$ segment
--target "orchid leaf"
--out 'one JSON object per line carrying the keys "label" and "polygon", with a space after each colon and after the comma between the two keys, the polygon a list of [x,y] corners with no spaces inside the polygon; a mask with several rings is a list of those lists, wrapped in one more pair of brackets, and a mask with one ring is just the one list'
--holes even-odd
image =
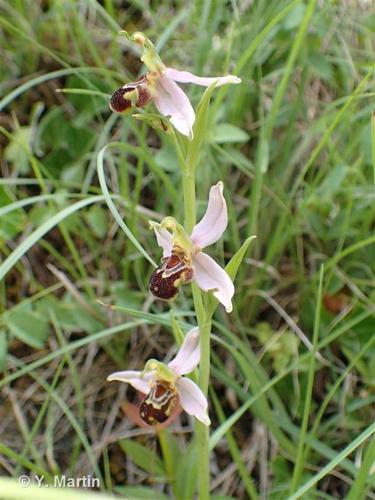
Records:
{"label": "orchid leaf", "polygon": [[197,108],[196,119],[193,128],[193,139],[188,144],[186,163],[189,169],[194,170],[197,164],[200,150],[208,132],[208,118],[209,106],[212,94],[217,83],[213,83],[210,87],[207,88],[203,95]]}
{"label": "orchid leaf", "polygon": [[247,238],[240,248],[231,259],[225,268],[225,269],[232,280],[234,280],[237,274],[239,267],[241,264],[250,244],[257,236],[251,236]]}
{"label": "orchid leaf", "polygon": [[124,439],[119,441],[120,446],[123,450],[136,465],[150,474],[154,477],[161,478],[165,478],[166,474],[163,464],[160,458],[157,456],[156,452],[153,452],[149,449],[133,440],[128,439]]}
{"label": "orchid leaf", "polygon": [[[240,248],[231,259],[225,268],[226,271],[232,280],[233,281],[237,274],[240,265],[245,255],[252,240],[256,239],[256,236],[252,236],[247,238]],[[209,316],[212,316],[219,302],[211,294],[207,298],[207,308]]]}

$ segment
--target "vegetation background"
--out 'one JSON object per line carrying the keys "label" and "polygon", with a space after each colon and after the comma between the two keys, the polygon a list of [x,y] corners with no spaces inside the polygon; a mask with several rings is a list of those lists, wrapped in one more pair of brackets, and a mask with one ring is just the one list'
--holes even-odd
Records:
{"label": "vegetation background", "polygon": [[[156,261],[161,257],[146,220],[169,214],[182,215],[180,176],[170,138],[134,119],[112,114],[107,106],[110,94],[122,84],[134,80],[142,69],[135,49],[117,31],[144,31],[156,44],[166,64],[207,76],[231,73],[242,77],[243,85],[217,90],[210,108],[210,126],[198,173],[199,212],[203,212],[209,187],[222,178],[231,217],[224,243],[215,248],[216,257],[227,262],[249,235],[257,235],[237,275],[233,314],[227,315],[221,307],[216,313],[214,327],[210,416],[212,420],[212,493],[218,498],[374,498],[374,383],[375,163],[374,93],[375,5],[371,0],[236,0],[228,1],[0,0],[1,72],[0,128],[1,166],[0,193],[0,371],[0,475],[16,478],[19,474],[80,477],[88,474],[101,478],[101,489],[132,498],[188,498],[195,486],[194,448],[189,444],[193,422],[183,416],[157,438],[150,428],[138,427],[132,420],[137,395],[124,385],[106,383],[106,375],[119,368],[140,369],[147,358],[173,356],[171,328],[181,315],[192,323],[190,287],[183,288],[171,315],[168,306],[152,300],[147,289],[151,267],[118,227],[108,209],[96,175],[97,153],[108,142],[120,141],[123,147],[111,148],[105,164],[108,187],[123,218],[140,243]],[[190,87],[186,90],[196,106],[202,89]],[[0,477],[0,491],[5,496],[11,486]],[[104,307],[98,300],[123,309]],[[312,356],[312,342],[320,354]]]}

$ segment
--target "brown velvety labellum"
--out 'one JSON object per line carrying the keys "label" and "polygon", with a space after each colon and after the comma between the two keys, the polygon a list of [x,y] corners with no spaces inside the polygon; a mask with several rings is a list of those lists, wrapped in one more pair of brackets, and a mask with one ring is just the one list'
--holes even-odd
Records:
{"label": "brown velvety labellum", "polygon": [[121,113],[129,110],[132,106],[131,100],[127,99],[126,96],[127,93],[135,92],[137,97],[135,104],[136,107],[142,107],[149,103],[152,99],[152,95],[147,85],[147,75],[144,75],[134,82],[126,84],[114,92],[111,98],[110,103],[110,107],[112,111]]}
{"label": "brown velvety labellum", "polygon": [[134,86],[131,90],[131,88],[125,89],[121,87],[114,92],[110,100],[109,104],[112,111],[117,112],[119,113],[124,112],[131,108],[131,101],[126,99],[125,99],[124,95],[127,91],[134,90]]}
{"label": "brown velvety labellum", "polygon": [[149,91],[146,87],[142,86],[138,86],[136,90],[137,90],[138,98],[136,104],[137,107],[142,107],[149,103],[152,99],[151,93]]}
{"label": "brown velvety labellum", "polygon": [[139,412],[142,419],[149,425],[156,425],[165,422],[171,415],[178,401],[178,396],[175,390],[169,383],[162,381],[158,381],[152,388],[150,392],[141,404]]}
{"label": "brown velvety labellum", "polygon": [[164,259],[162,265],[157,268],[152,274],[149,281],[149,291],[156,297],[162,300],[170,300],[175,297],[178,292],[178,288],[181,284],[190,282],[193,277],[193,269],[186,264],[183,259],[175,255],[173,255],[168,258]]}

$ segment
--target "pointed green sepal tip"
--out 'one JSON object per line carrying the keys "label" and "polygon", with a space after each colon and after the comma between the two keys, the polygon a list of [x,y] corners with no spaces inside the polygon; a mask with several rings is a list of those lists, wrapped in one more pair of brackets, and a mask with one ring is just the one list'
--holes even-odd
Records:
{"label": "pointed green sepal tip", "polygon": [[138,45],[143,49],[143,53],[141,59],[147,67],[149,71],[161,73],[165,68],[165,67],[154,45],[144,33],[140,32],[136,32],[131,35],[125,30],[122,30],[118,33],[125,36],[128,40],[132,41]]}

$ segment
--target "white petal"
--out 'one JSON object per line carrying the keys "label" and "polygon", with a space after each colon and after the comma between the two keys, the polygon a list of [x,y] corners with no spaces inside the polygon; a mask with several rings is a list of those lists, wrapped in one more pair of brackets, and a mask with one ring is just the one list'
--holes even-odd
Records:
{"label": "white petal", "polygon": [[180,133],[187,136],[192,140],[193,134],[192,128],[195,120],[195,113],[189,100],[185,93],[178,86],[174,81],[162,75],[156,82],[156,94],[154,98],[154,101],[161,114],[170,118],[171,122]]}
{"label": "white petal", "polygon": [[195,417],[206,425],[210,425],[210,420],[207,413],[208,402],[200,388],[191,380],[185,377],[183,377],[177,380],[176,385],[179,394],[180,404],[183,409],[189,414]]}
{"label": "white petal", "polygon": [[199,330],[198,328],[194,328],[189,331],[184,340],[176,356],[168,365],[175,373],[179,375],[183,375],[192,372],[199,363],[200,359],[200,353]]}
{"label": "white petal", "polygon": [[220,180],[216,185],[211,187],[209,195],[209,199],[207,209],[205,214],[201,220],[193,229],[191,236],[191,238],[194,244],[201,249],[217,241],[221,237],[227,226],[228,220],[227,205],[223,193],[223,184]]}
{"label": "white petal", "polygon": [[224,269],[219,266],[212,258],[203,252],[198,252],[193,258],[194,278],[200,288],[205,291],[214,290],[213,294],[225,308],[228,313],[232,311],[232,304],[231,299],[234,294],[234,286],[230,278]]}
{"label": "white petal", "polygon": [[177,82],[184,83],[192,83],[203,86],[207,87],[216,82],[216,87],[226,84],[236,84],[241,83],[241,79],[235,76],[231,75],[220,77],[198,77],[187,71],[179,71],[175,69],[171,68],[167,68],[162,72],[165,76]]}
{"label": "white petal", "polygon": [[167,230],[161,227],[160,224],[150,221],[150,225],[154,231],[156,236],[158,245],[163,249],[163,257],[168,257],[172,255],[173,242],[171,233]]}
{"label": "white petal", "polygon": [[119,381],[128,383],[137,390],[147,395],[150,391],[149,383],[145,379],[141,377],[142,372],[138,371],[133,371],[130,370],[126,371],[115,372],[108,376],[107,379],[109,381]]}

